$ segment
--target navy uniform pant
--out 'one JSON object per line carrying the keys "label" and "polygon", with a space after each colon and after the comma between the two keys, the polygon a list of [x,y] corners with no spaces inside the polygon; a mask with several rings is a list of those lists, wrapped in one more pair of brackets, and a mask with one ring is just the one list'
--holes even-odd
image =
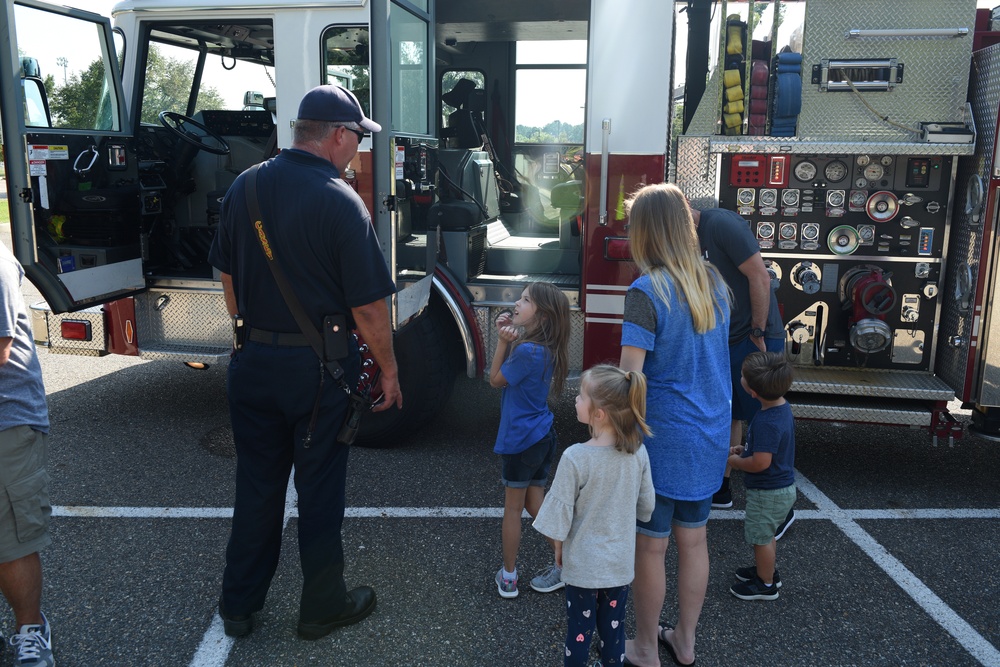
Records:
{"label": "navy uniform pant", "polygon": [[[226,553],[222,600],[227,615],[247,615],[261,609],[279,560],[288,479],[294,464],[294,482],[298,497],[298,538],[303,584],[300,606],[300,621],[317,622],[345,610],[344,558],[341,532],[345,508],[346,474],[349,448],[335,441],[347,409],[347,396],[327,372],[320,388],[321,362],[310,347],[280,347],[250,342],[231,359],[228,374],[228,394],[237,458],[236,489],[232,530]],[[358,376],[359,362],[356,354],[343,363],[350,384]],[[320,409],[309,447],[303,445],[320,390]]]}

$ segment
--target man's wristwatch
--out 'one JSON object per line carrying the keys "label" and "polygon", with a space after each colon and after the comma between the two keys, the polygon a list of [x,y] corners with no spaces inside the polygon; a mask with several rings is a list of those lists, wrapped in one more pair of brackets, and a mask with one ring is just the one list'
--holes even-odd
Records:
{"label": "man's wristwatch", "polygon": [[766,332],[759,327],[755,327],[750,331],[750,336],[754,338],[762,338]]}

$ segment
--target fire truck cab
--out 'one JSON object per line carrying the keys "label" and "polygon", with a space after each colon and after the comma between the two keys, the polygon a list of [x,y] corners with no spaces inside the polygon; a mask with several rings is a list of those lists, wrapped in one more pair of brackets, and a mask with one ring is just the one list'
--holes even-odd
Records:
{"label": "fire truck cab", "polygon": [[14,251],[46,300],[34,307],[36,339],[52,352],[97,355],[113,353],[212,365],[228,358],[232,338],[217,273],[207,262],[223,195],[238,173],[289,146],[298,101],[313,86],[334,82],[352,89],[383,132],[366,137],[346,174],[371,211],[384,256],[400,290],[391,303],[405,407],[369,419],[359,439],[375,446],[396,444],[440,409],[457,373],[479,376],[497,344],[492,320],[533,280],[559,285],[572,303],[571,369],[617,358],[625,292],[637,272],[629,256],[624,199],[643,184],[673,179],[697,207],[731,207],[747,219],[774,278],[790,355],[798,370],[795,403],[798,417],[893,423],[929,429],[936,437],[962,434],[946,407],[956,397],[976,407],[982,431],[997,431],[988,327],[993,279],[992,188],[964,173],[986,169],[967,86],[976,16],[975,0],[913,0],[904,13],[867,0],[709,1],[609,0],[333,0],[322,3],[302,0],[123,0],[112,18],[29,0],[0,3],[0,29],[12,37],[0,54],[0,91]]}

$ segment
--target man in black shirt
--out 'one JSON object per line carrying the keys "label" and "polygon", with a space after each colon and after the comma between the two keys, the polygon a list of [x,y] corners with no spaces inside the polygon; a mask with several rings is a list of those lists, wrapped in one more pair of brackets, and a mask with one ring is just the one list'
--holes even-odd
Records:
{"label": "man in black shirt", "polygon": [[[252,631],[253,613],[261,609],[279,559],[287,482],[294,463],[298,503],[298,541],[303,578],[298,629],[301,637],[316,640],[338,627],[361,621],[376,608],[375,590],[367,586],[346,590],[341,529],[344,515],[348,447],[336,441],[348,407],[347,396],[305,340],[274,279],[247,208],[245,188],[248,171],[238,177],[224,199],[210,261],[220,272],[229,314],[243,317],[247,341],[230,359],[228,393],[237,456],[236,499],[219,609],[227,635],[242,636]],[[395,290],[363,201],[340,176],[352,161],[365,131],[378,132],[382,127],[365,117],[355,95],[336,85],[325,85],[310,90],[301,101],[290,148],[261,165],[256,174],[260,216],[265,223],[268,244],[313,325],[318,329],[326,315],[342,315],[357,328],[381,368],[382,409],[402,405],[386,300]],[[355,386],[361,366],[357,348],[339,361],[349,386]]]}

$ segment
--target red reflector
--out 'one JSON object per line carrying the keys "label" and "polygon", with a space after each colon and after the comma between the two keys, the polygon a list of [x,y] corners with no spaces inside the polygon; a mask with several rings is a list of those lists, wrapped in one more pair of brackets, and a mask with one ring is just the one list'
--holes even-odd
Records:
{"label": "red reflector", "polygon": [[81,321],[65,320],[61,322],[61,335],[64,340],[73,340],[88,341],[92,340],[91,325],[90,321]]}
{"label": "red reflector", "polygon": [[626,261],[632,258],[630,250],[629,242],[627,238],[607,238],[605,241],[605,259],[616,261]]}

